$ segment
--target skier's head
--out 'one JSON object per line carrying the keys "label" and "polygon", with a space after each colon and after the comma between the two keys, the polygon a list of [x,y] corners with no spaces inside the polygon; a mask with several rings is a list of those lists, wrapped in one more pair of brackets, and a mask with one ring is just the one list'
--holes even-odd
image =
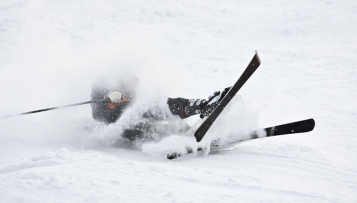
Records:
{"label": "skier's head", "polygon": [[135,74],[127,72],[121,72],[123,73],[108,75],[103,75],[97,78],[94,82],[92,86],[92,91],[91,96],[93,100],[98,100],[103,99],[103,96],[106,96],[109,92],[113,91],[117,91],[120,92],[121,96],[127,100],[128,101],[130,101],[135,97],[137,89],[139,84],[139,80],[137,76]]}
{"label": "skier's head", "polygon": [[129,104],[135,99],[136,91],[138,87],[139,83],[139,79],[135,75],[131,73],[121,73],[123,74],[106,76],[102,75],[93,82],[91,96],[92,100],[102,100],[107,97],[111,101],[104,103],[99,104],[93,103],[91,104],[92,108],[92,112],[94,119],[108,123],[114,122],[118,119]]}

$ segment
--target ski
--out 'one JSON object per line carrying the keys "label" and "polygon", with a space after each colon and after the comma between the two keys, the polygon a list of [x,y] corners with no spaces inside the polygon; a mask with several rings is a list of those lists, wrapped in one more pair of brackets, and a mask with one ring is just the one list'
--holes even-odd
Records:
{"label": "ski", "polygon": [[231,88],[225,96],[213,111],[206,119],[198,128],[194,134],[195,137],[197,142],[200,142],[206,133],[220,114],[234,96],[240,89],[255,71],[260,65],[261,63],[260,59],[257,52],[256,53],[246,69],[238,80]]}
{"label": "ski", "polygon": [[[266,137],[291,134],[300,133],[309,132],[313,130],[315,126],[315,122],[313,118],[305,120],[289,123],[280,125],[267,128],[263,129],[266,133]],[[254,139],[259,138],[257,133],[255,130],[251,135],[251,139]]]}
{"label": "ski", "polygon": [[211,143],[211,151],[218,151],[225,148],[231,147],[238,143],[245,141],[261,138],[268,137],[276,136],[293,134],[309,132],[313,130],[315,126],[315,122],[313,118],[305,120],[299,121],[298,121],[280,125],[270,127],[262,129],[263,130],[256,130],[251,132],[248,137],[243,138],[231,141],[227,143],[225,143],[221,145],[213,143]]}
{"label": "ski", "polygon": [[[294,122],[289,123],[265,128],[261,130],[256,130],[251,132],[248,137],[242,138],[228,142],[229,143],[224,143],[221,145],[218,140],[212,142],[210,148],[211,146],[211,152],[216,152],[223,149],[227,148],[232,147],[238,143],[254,139],[268,137],[269,137],[292,134],[309,132],[313,130],[315,126],[315,122],[312,118],[310,119]],[[173,152],[172,151],[167,154],[167,158],[169,159],[173,159],[184,156],[185,155],[193,153],[193,149],[187,149],[187,151],[184,155]],[[265,135],[261,136],[259,136],[259,132],[263,132],[261,131],[265,132]],[[203,150],[202,148],[198,148],[197,151],[199,151]]]}

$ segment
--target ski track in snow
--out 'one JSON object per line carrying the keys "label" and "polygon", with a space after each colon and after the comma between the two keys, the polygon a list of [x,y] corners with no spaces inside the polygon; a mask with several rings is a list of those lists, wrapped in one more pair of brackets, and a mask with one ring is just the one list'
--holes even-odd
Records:
{"label": "ski track in snow", "polygon": [[[121,68],[135,70],[150,95],[151,89],[159,87],[172,97],[203,98],[234,83],[247,65],[256,49],[263,63],[240,91],[228,114],[224,112],[207,136],[224,136],[229,133],[246,131],[257,126],[265,127],[314,117],[316,124],[315,131],[303,134],[259,139],[240,143],[234,147],[205,156],[189,156],[172,161],[165,160],[165,146],[158,144],[146,151],[110,147],[90,137],[87,128],[93,124],[89,105],[14,118],[0,121],[0,203],[27,202],[216,202],[357,202],[357,137],[355,131],[357,120],[357,56],[357,2],[350,0],[295,1],[291,2],[279,0],[269,1],[160,1],[156,0],[112,1],[96,0],[58,1],[1,0],[0,8],[0,115],[4,115],[89,100],[91,83],[99,74]],[[181,143],[174,138],[165,141],[179,148]],[[196,117],[187,120],[191,125],[197,121]]]}

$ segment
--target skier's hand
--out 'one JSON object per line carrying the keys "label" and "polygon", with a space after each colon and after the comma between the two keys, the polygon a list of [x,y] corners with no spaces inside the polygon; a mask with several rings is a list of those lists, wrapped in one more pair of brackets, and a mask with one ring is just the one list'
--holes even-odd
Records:
{"label": "skier's hand", "polygon": [[209,100],[193,99],[189,100],[184,98],[169,98],[168,101],[169,108],[172,114],[174,115],[178,115],[182,118],[186,118],[197,114],[201,114],[200,117],[203,118],[211,114],[211,113],[216,107],[224,97],[226,94],[230,89],[230,86],[229,88],[225,88],[224,91],[220,92],[221,91],[214,92],[214,94],[207,99]]}
{"label": "skier's hand", "polygon": [[120,102],[122,99],[122,94],[118,91],[113,91],[109,92],[107,96],[110,100],[111,102],[116,104]]}
{"label": "skier's hand", "polygon": [[204,106],[200,107],[202,108],[201,112],[200,117],[203,118],[211,114],[212,112],[217,106],[220,102],[225,96],[230,89],[232,87],[227,87],[229,88],[225,88],[222,92],[218,91],[214,92],[213,95],[210,96]]}

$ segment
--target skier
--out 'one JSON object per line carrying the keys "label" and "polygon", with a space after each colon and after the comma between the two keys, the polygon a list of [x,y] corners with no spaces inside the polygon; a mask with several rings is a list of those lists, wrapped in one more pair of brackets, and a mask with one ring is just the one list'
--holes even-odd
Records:
{"label": "skier", "polygon": [[[128,107],[135,101],[137,88],[139,84],[139,80],[135,75],[126,73],[122,75],[114,81],[111,80],[104,76],[99,77],[93,84],[91,95],[92,100],[100,100],[107,99],[107,102],[92,103],[91,105],[93,118],[97,121],[106,123],[107,124],[113,123],[117,121]],[[172,115],[184,119],[194,115],[201,114],[202,118],[210,114],[215,107],[228,91],[231,88],[225,88],[222,94],[219,92],[215,92],[213,96],[210,96],[208,100],[202,100],[198,99],[194,100],[190,100],[185,98],[167,98],[167,104]],[[134,141],[145,138],[145,133],[154,131],[152,127],[154,123],[149,124],[147,123],[140,123],[134,127],[128,128],[122,133],[122,137],[129,139],[130,141]],[[167,120],[169,116],[159,116],[151,112],[146,112],[141,116],[148,118],[148,117],[153,118],[152,120],[158,121]],[[180,133],[186,132],[190,127],[185,122],[181,121],[181,126],[179,130]]]}

